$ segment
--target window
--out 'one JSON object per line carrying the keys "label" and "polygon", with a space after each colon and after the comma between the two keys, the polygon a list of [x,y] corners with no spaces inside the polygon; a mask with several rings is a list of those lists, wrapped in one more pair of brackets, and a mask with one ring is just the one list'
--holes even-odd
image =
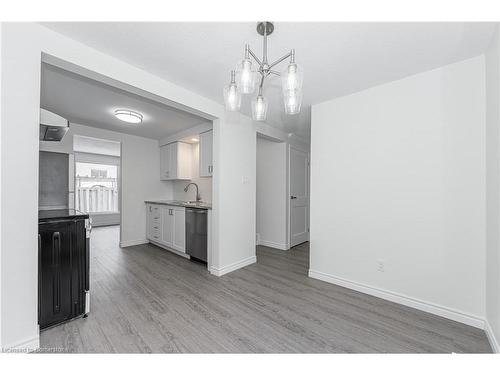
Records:
{"label": "window", "polygon": [[118,212],[118,165],[95,164],[93,163],[75,162],[75,208],[80,211],[87,213],[107,213]]}

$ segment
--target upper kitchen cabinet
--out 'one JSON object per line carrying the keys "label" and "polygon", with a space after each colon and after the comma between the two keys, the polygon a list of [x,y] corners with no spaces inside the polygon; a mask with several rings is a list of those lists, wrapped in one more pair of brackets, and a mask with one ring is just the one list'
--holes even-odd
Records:
{"label": "upper kitchen cabinet", "polygon": [[213,131],[211,130],[200,134],[199,139],[199,153],[200,151],[199,160],[199,171],[200,177],[211,177],[213,173]]}
{"label": "upper kitchen cabinet", "polygon": [[187,180],[191,179],[192,153],[191,145],[183,142],[174,142],[160,147],[160,180]]}

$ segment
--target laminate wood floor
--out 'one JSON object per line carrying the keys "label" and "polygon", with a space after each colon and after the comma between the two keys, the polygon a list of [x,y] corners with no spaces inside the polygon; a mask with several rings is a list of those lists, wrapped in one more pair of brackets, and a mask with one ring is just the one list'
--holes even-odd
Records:
{"label": "laminate wood floor", "polygon": [[483,331],[449,320],[374,297],[307,277],[309,257],[308,244],[300,245],[287,252],[263,247],[257,248],[257,263],[221,277],[211,276],[203,265],[195,263],[152,245],[142,245],[120,249],[118,245],[119,227],[96,228],[92,234],[91,275],[91,312],[87,319],[79,319],[43,331],[40,338],[42,351],[52,348],[67,352],[128,353],[166,353],[177,352],[200,353],[391,353],[492,352]]}

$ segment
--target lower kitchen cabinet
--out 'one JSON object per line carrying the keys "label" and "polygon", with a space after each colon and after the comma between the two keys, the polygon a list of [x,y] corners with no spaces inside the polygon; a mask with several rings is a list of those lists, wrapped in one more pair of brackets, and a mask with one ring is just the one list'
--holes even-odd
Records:
{"label": "lower kitchen cabinet", "polygon": [[161,206],[159,205],[147,204],[147,239],[157,242],[161,241],[162,232],[161,231]]}
{"label": "lower kitchen cabinet", "polygon": [[148,216],[147,227],[147,238],[151,241],[169,248],[173,249],[179,252],[185,253],[185,207],[151,204],[147,204],[147,212]]}
{"label": "lower kitchen cabinet", "polygon": [[173,233],[172,240],[172,247],[177,250],[182,252],[186,252],[185,241],[185,207],[175,207],[171,210],[173,211],[172,235]]}

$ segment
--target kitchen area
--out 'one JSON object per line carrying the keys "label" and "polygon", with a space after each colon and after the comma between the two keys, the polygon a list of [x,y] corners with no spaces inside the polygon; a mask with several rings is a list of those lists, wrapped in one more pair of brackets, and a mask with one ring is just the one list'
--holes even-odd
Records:
{"label": "kitchen area", "polygon": [[146,200],[147,228],[146,234],[149,242],[184,257],[210,265],[211,235],[211,216],[213,157],[212,146],[213,142],[212,129],[198,134],[194,134],[186,137],[181,140],[165,144],[160,146],[160,180],[170,181],[174,184],[173,199],[169,200],[161,199],[154,199]]}
{"label": "kitchen area", "polygon": [[68,72],[44,63],[42,69],[39,150],[38,318],[40,330],[58,331],[64,327],[63,323],[91,320],[93,315],[100,316],[109,306],[101,301],[102,286],[96,289],[94,279],[99,284],[108,274],[108,266],[126,254],[152,251],[167,260],[173,253],[184,262],[193,262],[199,272],[209,272],[211,263],[211,252],[213,149],[213,134],[211,121]]}

